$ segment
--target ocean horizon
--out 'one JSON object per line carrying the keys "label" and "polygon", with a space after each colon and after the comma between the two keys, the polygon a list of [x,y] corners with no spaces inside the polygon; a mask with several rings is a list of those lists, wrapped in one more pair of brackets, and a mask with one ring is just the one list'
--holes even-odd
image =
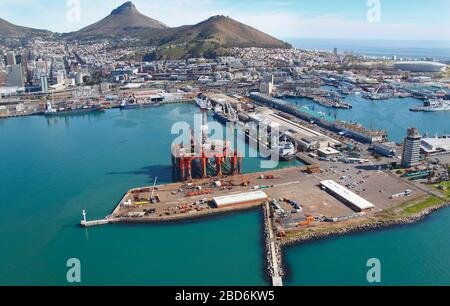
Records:
{"label": "ocean horizon", "polygon": [[397,56],[398,58],[411,59],[431,58],[442,61],[450,61],[450,41],[444,41],[431,40],[427,41],[403,40],[350,39],[332,39],[306,38],[304,39],[297,38],[293,39],[283,39],[292,44],[295,48],[312,50],[313,49],[324,51],[333,51],[336,47],[339,53],[349,51],[359,55],[363,55],[371,57],[392,57]]}

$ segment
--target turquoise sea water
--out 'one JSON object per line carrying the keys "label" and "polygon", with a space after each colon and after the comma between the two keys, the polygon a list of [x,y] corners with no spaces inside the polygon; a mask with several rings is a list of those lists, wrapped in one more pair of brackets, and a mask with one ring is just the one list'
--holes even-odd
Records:
{"label": "turquoise sea water", "polygon": [[395,98],[387,100],[377,101],[371,101],[360,96],[350,95],[344,98],[345,101],[353,106],[353,110],[340,110],[327,108],[317,104],[308,99],[286,99],[291,103],[300,107],[307,106],[308,108],[323,112],[331,117],[349,122],[357,122],[363,124],[366,128],[387,130],[389,139],[396,142],[401,142],[406,136],[407,128],[412,127],[417,127],[422,134],[427,134],[432,137],[436,135],[450,134],[450,112],[427,113],[421,112],[411,112],[409,109],[416,106],[422,106],[423,102],[413,98]]}
{"label": "turquoise sea water", "polygon": [[[258,209],[246,212],[175,224],[141,225],[114,225],[87,229],[78,228],[82,210],[87,209],[88,219],[101,218],[110,213],[123,194],[132,187],[151,184],[157,175],[160,182],[171,182],[170,147],[174,135],[169,134],[172,124],[178,121],[193,122],[192,113],[199,111],[192,105],[172,105],[159,108],[126,111],[112,110],[99,114],[56,118],[32,117],[0,120],[0,241],[2,248],[0,255],[0,285],[28,284],[66,285],[66,261],[70,258],[80,258],[82,269],[82,285],[136,285],[267,285],[264,266],[261,214]],[[426,223],[372,234],[367,234],[290,248],[286,253],[289,272],[288,284],[325,284],[338,277],[345,267],[365,260],[368,254],[359,252],[378,244],[377,255],[400,260],[413,254],[436,254],[448,258],[449,246],[435,235],[442,235],[448,227],[448,211],[444,211]],[[405,277],[413,275],[420,283],[437,283],[448,282],[449,262],[441,259],[442,264],[413,266],[408,274],[401,274],[405,271],[393,269]],[[353,256],[340,256],[339,266],[331,269],[327,264],[330,255],[344,249]],[[244,171],[259,171],[259,159],[245,159]],[[347,275],[346,282],[359,282],[361,277],[357,271],[364,270],[364,266]],[[398,235],[410,236],[411,242],[403,238],[389,242]],[[401,284],[402,277],[390,280],[391,284]],[[412,243],[420,238],[421,243]]]}
{"label": "turquoise sea water", "polygon": [[[194,105],[177,105],[158,108],[126,111],[112,110],[99,114],[55,118],[31,117],[0,121],[0,193],[2,197],[0,204],[0,239],[2,247],[0,254],[0,284],[65,284],[66,260],[73,257],[81,260],[84,284],[208,285],[265,284],[260,210],[188,223],[170,225],[108,226],[85,230],[78,227],[82,210],[87,209],[88,219],[102,218],[110,213],[125,192],[131,188],[151,184],[157,175],[160,183],[172,182],[170,152],[171,142],[177,136],[170,134],[172,123],[183,121],[193,124],[193,113],[199,112]],[[260,158],[245,159],[244,171],[258,171]]]}
{"label": "turquoise sea water", "polygon": [[369,270],[366,266],[368,259],[375,258],[380,259],[381,267],[381,284],[389,286],[402,285],[409,286],[450,285],[450,234],[448,230],[450,219],[450,210],[446,209],[428,217],[423,221],[416,224],[381,230],[375,232],[355,234],[348,236],[310,243],[287,248],[285,252],[288,270],[287,285],[305,286],[322,285],[328,286],[335,285],[344,285],[361,286],[370,285],[367,280],[366,275]]}

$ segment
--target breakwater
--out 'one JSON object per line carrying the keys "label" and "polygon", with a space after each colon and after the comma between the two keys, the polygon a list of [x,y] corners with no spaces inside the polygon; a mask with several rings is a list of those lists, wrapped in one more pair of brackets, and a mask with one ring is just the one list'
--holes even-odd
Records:
{"label": "breakwater", "polygon": [[393,227],[395,226],[412,224],[422,220],[427,216],[442,209],[450,207],[450,202],[436,207],[428,208],[415,215],[401,218],[396,218],[387,220],[383,220],[374,218],[369,218],[360,222],[337,228],[338,227],[329,227],[331,229],[320,232],[316,232],[312,231],[300,236],[281,241],[280,244],[283,247],[330,238],[342,236],[355,233],[364,232],[385,228]]}
{"label": "breakwater", "polygon": [[282,276],[284,275],[282,263],[282,255],[281,250],[276,238],[272,222],[269,204],[267,202],[262,206],[264,218],[264,231],[265,239],[266,257],[268,273],[271,278],[273,286],[282,286]]}

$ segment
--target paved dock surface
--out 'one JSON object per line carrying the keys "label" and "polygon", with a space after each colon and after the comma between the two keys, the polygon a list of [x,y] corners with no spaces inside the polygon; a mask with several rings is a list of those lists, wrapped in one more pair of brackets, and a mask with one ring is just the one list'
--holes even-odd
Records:
{"label": "paved dock surface", "polygon": [[[376,205],[375,212],[398,205],[406,200],[405,198],[391,199],[391,195],[397,194],[409,189],[413,189],[413,194],[409,199],[423,195],[424,191],[412,185],[382,171],[368,171],[360,170],[358,165],[348,165],[336,163],[326,168],[319,174],[305,174],[306,167],[296,167],[259,173],[245,174],[219,179],[204,179],[196,180],[190,183],[178,183],[156,186],[154,193],[158,198],[159,202],[149,202],[154,186],[132,189],[126,194],[112,213],[112,217],[127,221],[168,221],[209,215],[222,212],[224,210],[211,206],[211,200],[215,197],[244,193],[257,190],[263,190],[269,198],[279,200],[284,199],[294,201],[302,205],[304,215],[335,217],[347,216],[355,213],[352,209],[320,188],[320,182],[324,180],[333,180],[344,186],[353,183],[358,183],[358,187],[351,190]],[[226,208],[226,211],[244,209],[245,205],[241,207]],[[291,210],[290,206],[285,206],[286,209]],[[219,185],[215,184],[220,181]]]}

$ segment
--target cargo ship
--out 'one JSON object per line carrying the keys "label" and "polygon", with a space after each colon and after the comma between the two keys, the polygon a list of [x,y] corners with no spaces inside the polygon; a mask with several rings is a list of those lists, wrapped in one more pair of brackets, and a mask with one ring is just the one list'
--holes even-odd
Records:
{"label": "cargo ship", "polygon": [[227,104],[223,107],[217,104],[214,110],[214,119],[215,119],[219,122],[225,125],[229,122],[237,123],[239,121],[238,118],[237,114],[233,108],[228,104]]}
{"label": "cargo ship", "polygon": [[430,99],[424,103],[424,106],[420,107],[414,107],[410,109],[411,111],[416,112],[433,112],[450,111],[450,100],[438,99]]}
{"label": "cargo ship", "polygon": [[131,95],[123,99],[120,105],[120,109],[124,110],[129,109],[156,107],[160,106],[164,100],[164,96],[162,94],[155,92],[140,92]]}
{"label": "cargo ship", "polygon": [[231,122],[231,121],[225,113],[221,112],[215,112],[214,115],[214,119],[215,119],[219,122],[225,125],[229,122]]}
{"label": "cargo ship", "polygon": [[87,105],[76,107],[65,107],[53,108],[51,102],[47,102],[47,107],[45,112],[44,113],[45,116],[64,116],[68,115],[85,114],[85,113],[102,111],[104,110],[102,106],[98,105]]}
{"label": "cargo ship", "polygon": [[352,109],[352,105],[347,103],[344,103],[334,99],[318,96],[316,96],[312,98],[314,102],[322,106],[330,108],[347,109]]}
{"label": "cargo ship", "polygon": [[143,102],[129,101],[125,101],[121,103],[120,108],[120,109],[125,110],[129,109],[146,108],[153,107],[157,107],[161,105],[159,102]]}

